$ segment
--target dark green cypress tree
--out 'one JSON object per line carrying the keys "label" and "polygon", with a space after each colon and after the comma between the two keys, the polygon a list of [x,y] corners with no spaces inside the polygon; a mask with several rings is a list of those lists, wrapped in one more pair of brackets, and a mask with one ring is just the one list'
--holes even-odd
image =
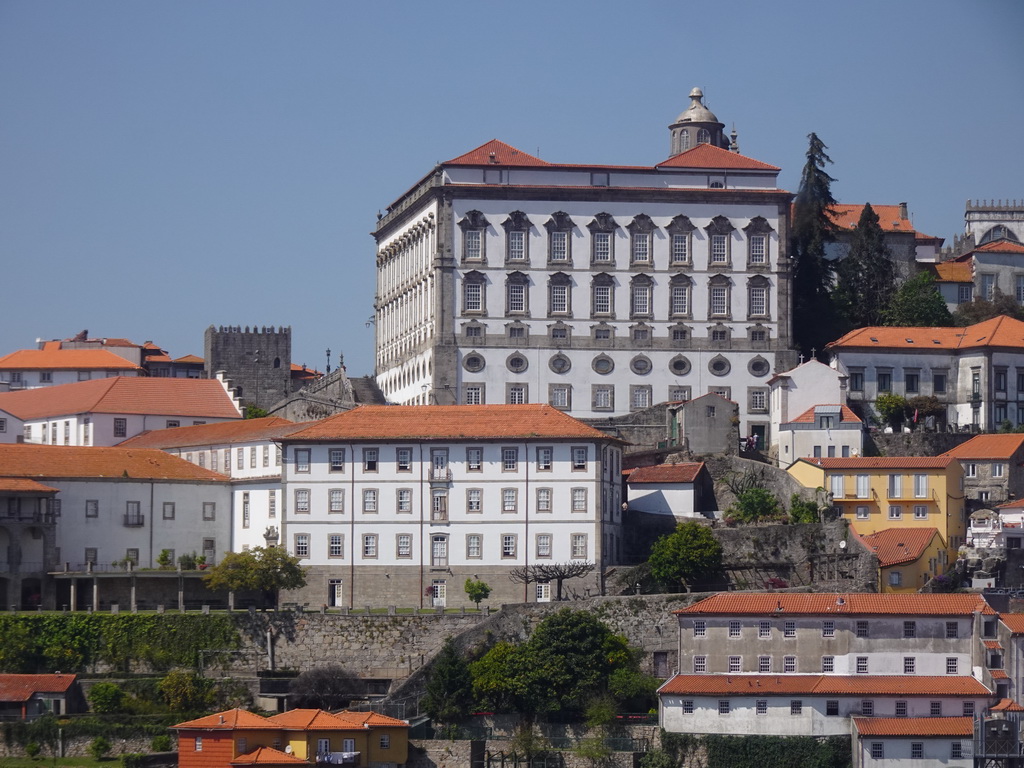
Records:
{"label": "dark green cypress tree", "polygon": [[895,269],[879,223],[879,218],[870,205],[866,204],[863,209],[853,235],[849,253],[838,263],[836,288],[834,294],[837,306],[850,328],[884,325],[886,312],[895,292]]}
{"label": "dark green cypress tree", "polygon": [[446,724],[455,724],[469,714],[473,703],[472,680],[468,663],[458,650],[453,639],[448,637],[432,666],[426,686],[426,694],[423,703],[426,712],[433,720]]}
{"label": "dark green cypress tree", "polygon": [[826,244],[833,241],[836,227],[829,210],[836,202],[831,193],[831,183],[835,180],[823,168],[832,162],[825,151],[827,147],[815,134],[811,133],[800,185],[794,202],[791,235],[793,318],[793,343],[803,355],[822,355],[825,344],[837,338],[840,323],[831,298],[833,271],[825,256]]}

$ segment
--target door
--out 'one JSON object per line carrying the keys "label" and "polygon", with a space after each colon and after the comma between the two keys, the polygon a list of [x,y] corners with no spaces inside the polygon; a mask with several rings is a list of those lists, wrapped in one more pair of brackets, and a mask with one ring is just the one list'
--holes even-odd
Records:
{"label": "door", "polygon": [[446,607],[446,584],[445,580],[433,580],[431,587],[432,603],[432,607]]}
{"label": "door", "polygon": [[355,752],[355,740],[350,738],[345,738],[342,742],[342,751],[349,753]]}
{"label": "door", "polygon": [[344,605],[343,586],[343,581],[340,579],[330,579],[328,586],[328,604],[332,607],[339,607]]}
{"label": "door", "polygon": [[330,752],[330,740],[327,738],[319,738],[317,741],[317,757],[320,762],[322,756],[327,756]]}
{"label": "door", "polygon": [[432,544],[431,565],[434,567],[446,567],[448,564],[447,551],[448,538],[443,535],[436,535],[432,537]]}
{"label": "door", "polygon": [[431,450],[432,473],[431,480],[444,481],[448,479],[448,450],[436,449]]}

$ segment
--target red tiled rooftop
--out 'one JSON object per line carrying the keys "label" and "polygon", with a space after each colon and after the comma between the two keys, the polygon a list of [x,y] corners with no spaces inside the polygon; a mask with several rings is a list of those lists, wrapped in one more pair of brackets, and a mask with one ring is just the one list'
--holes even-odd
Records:
{"label": "red tiled rooftop", "polygon": [[147,448],[164,449],[182,447],[228,444],[269,440],[276,440],[308,425],[297,423],[278,417],[263,417],[265,418],[235,420],[201,425],[155,430],[143,433],[120,443],[118,447]]}
{"label": "red tiled rooftop", "polygon": [[525,405],[387,406],[363,405],[315,423],[285,438],[289,442],[341,440],[439,439],[516,439],[565,439],[610,440],[615,439],[548,405]]}
{"label": "red tiled rooftop", "polygon": [[998,640],[984,640],[983,644],[986,649],[993,650],[1003,650],[1002,646]]}
{"label": "red tiled rooftop", "polygon": [[[789,422],[792,423],[815,423],[816,409],[824,405],[838,405],[836,404],[821,404],[810,408]],[[860,422],[862,421],[847,405],[839,405],[840,409],[840,423],[847,422]]]}
{"label": "red tiled rooftop", "polygon": [[205,362],[204,358],[198,356],[193,354],[189,354],[178,358],[172,362],[178,363],[201,364]]}
{"label": "red tiled rooftop", "polygon": [[517,166],[546,166],[551,165],[545,161],[521,151],[497,139],[493,139],[477,148],[444,163],[446,165],[494,165]]}
{"label": "red tiled rooftop", "polygon": [[[44,485],[34,480],[26,478],[20,478],[0,477],[0,492],[31,493],[29,492],[42,493],[51,493],[58,492],[58,489]],[[0,472],[4,472],[1,467]]]}
{"label": "red tiled rooftop", "polygon": [[65,693],[76,680],[76,675],[72,674],[0,674],[0,702],[21,702],[29,700],[34,693]]}
{"label": "red tiled rooftop", "polygon": [[203,481],[226,481],[227,477],[158,450],[135,448],[109,447],[76,447],[26,444],[0,444],[0,474],[6,477],[39,478],[102,478],[169,479]]}
{"label": "red tiled rooftop", "polygon": [[1000,621],[1008,628],[1013,635],[1024,634],[1024,613],[1001,613],[999,616]]}
{"label": "red tiled rooftop", "polygon": [[220,382],[215,379],[113,377],[40,388],[0,393],[0,409],[23,420],[86,413],[174,415],[231,419],[240,419],[241,415]]}
{"label": "red tiled rooftop", "polygon": [[363,725],[319,709],[296,709],[270,716],[267,720],[285,729],[314,730],[347,730],[362,729]]}
{"label": "red tiled rooftop", "polygon": [[881,568],[917,561],[925,552],[932,541],[939,534],[936,528],[889,528],[865,535],[855,534],[860,542],[871,552],[877,556]]}
{"label": "red tiled rooftop", "polygon": [[986,434],[978,435],[940,455],[954,457],[958,459],[1000,459],[1009,460],[1024,444],[1024,434],[1009,433],[1005,434]]}
{"label": "red tiled rooftop", "polygon": [[859,349],[864,348],[898,350],[950,350],[995,347],[1017,348],[1024,347],[1024,322],[1003,315],[964,328],[950,327],[867,327],[851,331],[839,339],[826,345],[826,350]]}
{"label": "red tiled rooftop", "polygon": [[338,717],[369,727],[397,727],[408,726],[408,722],[378,713],[374,712],[357,712],[345,710],[334,714]]}
{"label": "red tiled rooftop", "polygon": [[59,349],[59,343],[53,342],[58,346],[52,349],[49,343],[42,349],[19,350],[0,357],[0,370],[93,370],[138,371],[142,369],[115,353],[102,349]]}
{"label": "red tiled rooftop", "polygon": [[857,732],[862,736],[921,737],[938,737],[947,736],[969,738],[974,734],[974,723],[972,717],[939,717],[913,718],[853,717]]}
{"label": "red tiled rooftop", "polygon": [[1008,240],[995,240],[975,248],[971,253],[1001,253],[1024,254],[1024,245]]}
{"label": "red tiled rooftop", "polygon": [[780,168],[710,144],[699,144],[694,147],[672,157],[657,166],[659,168],[685,168],[780,171]]}
{"label": "red tiled rooftop", "polygon": [[238,757],[230,761],[229,765],[294,765],[299,764],[308,766],[309,762],[271,747],[259,747],[253,751]]}
{"label": "red tiled rooftop", "polygon": [[953,457],[943,455],[938,457],[818,457],[798,459],[797,461],[802,461],[827,470],[908,469],[944,469],[956,461]]}
{"label": "red tiled rooftop", "polygon": [[1006,671],[1002,669],[994,669],[990,671],[992,679],[1008,679],[1008,675]]}
{"label": "red tiled rooftop", "polygon": [[634,469],[628,475],[627,482],[631,484],[664,483],[693,483],[699,475],[704,466],[704,462],[685,462],[674,464],[664,464]]}
{"label": "red tiled rooftop", "polygon": [[937,277],[936,278],[937,282],[968,283],[973,282],[973,275],[972,262],[969,260],[964,261],[956,260],[938,263],[934,265]]}
{"label": "red tiled rooftop", "polygon": [[770,675],[705,674],[701,675],[675,675],[658,690],[659,694],[727,695],[760,696],[806,694],[831,695],[914,695],[987,696],[991,693],[984,685],[969,675],[950,676],[806,675]]}
{"label": "red tiled rooftop", "polygon": [[[909,218],[902,218],[899,205],[871,204],[872,208],[879,218],[879,225],[884,232],[915,232],[914,227]],[[865,204],[843,204],[837,203],[829,209],[835,224],[842,229],[854,229],[858,224]]]}
{"label": "red tiled rooftop", "polygon": [[251,729],[275,729],[280,728],[269,719],[242,709],[236,708],[180,723],[171,727],[177,729],[230,730],[238,728]]}
{"label": "red tiled rooftop", "polygon": [[1003,698],[995,705],[990,708],[990,711],[997,712],[1024,712],[1024,707],[1010,698]]}
{"label": "red tiled rooftop", "polygon": [[808,593],[773,593],[769,594],[719,593],[673,613],[680,615],[759,615],[766,616],[843,614],[848,615],[888,615],[971,616],[976,611],[991,615],[996,614],[979,594],[944,594]]}

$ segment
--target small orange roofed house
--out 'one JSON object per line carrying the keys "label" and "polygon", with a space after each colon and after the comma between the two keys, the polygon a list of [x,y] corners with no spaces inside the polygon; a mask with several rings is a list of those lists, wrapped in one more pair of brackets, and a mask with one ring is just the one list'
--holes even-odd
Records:
{"label": "small orange roofed house", "polygon": [[41,348],[15,351],[0,357],[0,383],[8,390],[30,389],[119,376],[135,377],[145,375],[143,367],[107,349],[92,349],[62,348],[61,341],[49,341],[43,343]]}
{"label": "small orange roofed house", "polygon": [[915,592],[933,578],[942,574],[946,560],[944,543],[936,528],[888,528],[872,534],[859,535],[854,524],[851,529],[857,542],[878,558],[879,564],[878,592]]}
{"label": "small orange roofed house", "polygon": [[15,719],[30,720],[48,713],[59,715],[82,712],[86,710],[85,701],[75,674],[0,674],[0,719],[7,720]]}
{"label": "small orange roofed house", "polygon": [[1024,474],[1019,470],[1024,463],[1024,434],[1016,433],[978,435],[940,455],[956,458],[963,467],[966,498],[977,502],[977,506],[989,507],[1007,501],[1024,497]]}
{"label": "small orange roofed house", "polygon": [[963,471],[959,462],[951,456],[934,457],[885,457],[801,458],[790,465],[786,471],[806,488],[823,488],[830,496],[833,507],[852,524],[860,535],[874,534],[887,529],[936,529],[943,542],[942,559],[938,572],[944,572],[946,564],[955,561],[958,548],[966,542],[966,528]]}
{"label": "small orange roofed house", "polygon": [[331,713],[317,709],[298,709],[266,717],[237,708],[177,724],[179,768],[226,768],[230,766],[260,765],[264,766],[339,765],[351,768],[398,768],[406,763],[408,756],[408,722],[372,712],[343,712]]}

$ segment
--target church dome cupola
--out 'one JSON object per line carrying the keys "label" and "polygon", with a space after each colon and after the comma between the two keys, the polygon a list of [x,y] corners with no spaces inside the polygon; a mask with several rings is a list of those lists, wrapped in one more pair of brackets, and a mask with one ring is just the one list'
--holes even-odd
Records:
{"label": "church dome cupola", "polygon": [[703,102],[703,91],[695,86],[689,94],[691,102],[688,108],[678,115],[673,124],[669,126],[670,134],[670,157],[703,143],[707,143],[722,148],[729,148],[729,142],[724,133],[724,124],[719,121],[716,115],[707,108]]}

